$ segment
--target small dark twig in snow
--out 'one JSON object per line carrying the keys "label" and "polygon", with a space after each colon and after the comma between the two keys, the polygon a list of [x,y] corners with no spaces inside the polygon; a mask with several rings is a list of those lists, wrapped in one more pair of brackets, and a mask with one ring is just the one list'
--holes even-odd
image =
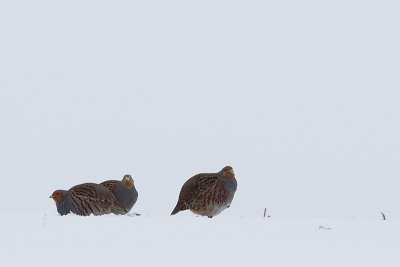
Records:
{"label": "small dark twig in snow", "polygon": [[265,207],[264,212],[263,218],[264,217],[265,219],[266,215],[269,219],[271,217],[268,213],[268,216],[266,213],[267,209]]}
{"label": "small dark twig in snow", "polygon": [[133,213],[128,213],[127,216],[132,217],[141,216],[141,214],[139,213],[131,212]]}
{"label": "small dark twig in snow", "polygon": [[386,217],[384,213],[383,212],[379,212],[382,214],[383,220],[386,220]]}
{"label": "small dark twig in snow", "polygon": [[327,227],[320,225],[318,229],[323,230],[331,230],[331,228],[329,227]]}

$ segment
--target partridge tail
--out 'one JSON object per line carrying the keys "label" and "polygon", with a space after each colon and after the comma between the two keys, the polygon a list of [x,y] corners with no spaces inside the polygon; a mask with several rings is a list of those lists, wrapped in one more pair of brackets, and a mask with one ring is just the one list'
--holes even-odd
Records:
{"label": "partridge tail", "polygon": [[187,210],[188,209],[187,205],[184,205],[186,204],[179,201],[178,202],[176,206],[172,212],[171,215],[174,215],[181,211]]}

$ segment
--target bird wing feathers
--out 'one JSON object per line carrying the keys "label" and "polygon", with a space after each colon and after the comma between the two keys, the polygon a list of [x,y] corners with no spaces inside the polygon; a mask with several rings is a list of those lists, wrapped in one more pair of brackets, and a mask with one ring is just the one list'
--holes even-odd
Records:
{"label": "bird wing feathers", "polygon": [[99,184],[103,186],[104,186],[112,192],[113,192],[116,185],[119,181],[113,180],[108,180],[106,181],[105,181]]}
{"label": "bird wing feathers", "polygon": [[214,173],[210,173],[208,174],[199,174],[194,176],[185,182],[181,189],[179,196],[178,202],[172,213],[175,214],[181,211],[185,210],[190,209],[195,200],[205,192],[211,188],[215,186],[218,180],[218,175]]}
{"label": "bird wing feathers", "polygon": [[112,210],[119,210],[124,211],[124,209],[114,195],[106,188],[102,186],[95,184],[88,183],[86,184],[79,185],[70,189],[70,194],[71,210],[75,213],[79,215],[89,215],[92,213],[96,215],[105,214],[112,212]]}

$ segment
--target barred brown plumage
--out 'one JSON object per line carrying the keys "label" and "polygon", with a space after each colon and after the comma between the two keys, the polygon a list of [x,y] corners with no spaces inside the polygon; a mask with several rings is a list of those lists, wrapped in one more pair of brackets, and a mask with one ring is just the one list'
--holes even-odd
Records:
{"label": "barred brown plumage", "polygon": [[138,193],[134,185],[134,181],[131,176],[131,175],[128,174],[123,177],[122,181],[113,180],[109,180],[101,183],[102,186],[104,186],[112,192],[121,204],[126,211],[126,213],[130,211],[136,202],[138,197]]}
{"label": "barred brown plumage", "polygon": [[91,214],[100,215],[112,213],[119,214],[125,214],[126,210],[122,206],[112,192],[103,186],[92,183],[84,183],[73,187],[67,191],[65,190],[58,190],[54,191],[50,198],[53,198],[57,206],[57,210],[61,215],[65,215],[71,212],[83,216],[87,216]]}
{"label": "barred brown plumage", "polygon": [[177,213],[188,209],[194,213],[199,215],[206,216],[210,218],[217,215],[230,206],[237,188],[237,182],[232,167],[227,166],[217,173],[207,173],[197,174],[185,182],[181,189],[178,201],[171,215],[173,215]]}

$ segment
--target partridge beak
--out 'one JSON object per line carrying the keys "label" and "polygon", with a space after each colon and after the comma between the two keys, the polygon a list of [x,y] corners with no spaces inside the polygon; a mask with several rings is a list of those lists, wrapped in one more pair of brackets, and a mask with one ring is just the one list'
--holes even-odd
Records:
{"label": "partridge beak", "polygon": [[228,171],[232,174],[234,174],[234,173],[233,169],[232,169]]}
{"label": "partridge beak", "polygon": [[54,198],[53,195],[50,195],[49,199],[50,198]]}

